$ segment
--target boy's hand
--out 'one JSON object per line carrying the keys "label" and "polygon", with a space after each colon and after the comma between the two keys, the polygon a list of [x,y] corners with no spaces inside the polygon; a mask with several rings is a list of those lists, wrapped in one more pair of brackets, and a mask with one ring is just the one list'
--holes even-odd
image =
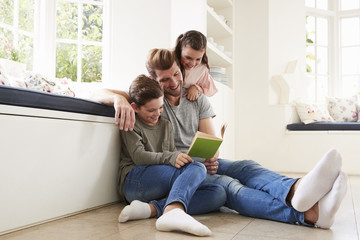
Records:
{"label": "boy's hand", "polygon": [[175,166],[176,168],[180,168],[187,164],[187,163],[192,162],[193,162],[193,159],[188,155],[184,153],[180,153],[177,157],[175,161]]}

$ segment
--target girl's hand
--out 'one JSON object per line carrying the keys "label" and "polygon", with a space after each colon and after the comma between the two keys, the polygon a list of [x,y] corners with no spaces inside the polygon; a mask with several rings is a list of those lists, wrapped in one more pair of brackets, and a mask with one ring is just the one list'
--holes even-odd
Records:
{"label": "girl's hand", "polygon": [[176,168],[180,168],[187,164],[187,163],[192,162],[193,162],[193,159],[191,157],[184,153],[180,153],[177,157],[175,162],[175,166]]}
{"label": "girl's hand", "polygon": [[186,96],[188,100],[193,101],[197,100],[200,92],[198,90],[196,86],[192,85],[188,90],[183,96]]}

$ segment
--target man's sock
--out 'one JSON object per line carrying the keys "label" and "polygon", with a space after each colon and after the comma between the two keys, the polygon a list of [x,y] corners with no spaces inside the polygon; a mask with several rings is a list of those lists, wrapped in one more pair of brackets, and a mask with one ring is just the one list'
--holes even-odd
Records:
{"label": "man's sock", "polygon": [[212,234],[211,230],[206,226],[202,224],[186,213],[183,210],[179,209],[174,209],[162,215],[156,222],[156,228],[160,231],[181,231],[185,232],[199,236],[208,236]]}
{"label": "man's sock", "polygon": [[333,186],[333,187],[329,193],[324,196],[319,202],[319,215],[318,220],[315,225],[318,227],[327,229],[331,227],[334,221],[335,215],[346,193],[347,189],[347,176],[344,172],[340,172],[340,173]]}
{"label": "man's sock", "polygon": [[125,206],[125,207],[121,212],[118,219],[119,222],[125,222],[129,220],[134,220],[150,218],[151,214],[151,209],[148,203],[145,203],[137,200],[133,200],[130,205]]}
{"label": "man's sock", "polygon": [[329,192],[333,185],[335,180],[339,174],[340,170],[341,170],[342,160],[340,155],[335,149],[331,149],[317,164],[311,171],[302,178],[297,188],[291,201],[293,208],[300,212],[304,212],[310,209],[317,202],[327,193]]}

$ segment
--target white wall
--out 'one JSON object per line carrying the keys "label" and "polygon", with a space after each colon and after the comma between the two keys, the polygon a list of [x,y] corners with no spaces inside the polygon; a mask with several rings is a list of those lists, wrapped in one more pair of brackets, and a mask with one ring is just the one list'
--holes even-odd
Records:
{"label": "white wall", "polygon": [[110,14],[113,22],[109,29],[111,37],[108,40],[108,47],[110,48],[111,54],[108,65],[104,67],[109,67],[111,73],[104,82],[107,87],[119,89],[128,89],[131,82],[137,76],[143,73],[147,73],[145,66],[146,58],[149,50],[153,48],[170,48],[170,1],[166,0],[142,0],[126,1],[126,5],[123,1],[111,1]]}
{"label": "white wall", "polygon": [[[329,148],[337,148],[343,156],[343,169],[350,174],[359,174],[360,164],[357,158],[360,152],[356,144],[359,133],[332,133],[322,132],[286,133],[286,124],[291,121],[293,110],[291,106],[276,104],[277,97],[272,90],[271,77],[283,72],[288,61],[296,59],[299,61],[299,66],[298,86],[304,81],[304,77],[301,73],[301,69],[304,69],[305,49],[305,12],[303,0],[273,0],[269,1],[261,0],[236,0],[236,45],[235,87],[236,135],[236,159],[253,159],[267,167],[277,171],[292,172],[306,172],[310,170]],[[305,87],[294,88],[298,96],[306,95]]]}

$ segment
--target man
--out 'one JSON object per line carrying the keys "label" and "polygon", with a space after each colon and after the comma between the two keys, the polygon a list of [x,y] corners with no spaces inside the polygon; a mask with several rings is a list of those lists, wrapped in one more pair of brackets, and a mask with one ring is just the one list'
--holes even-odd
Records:
{"label": "man", "polygon": [[[341,171],[341,155],[335,150],[330,150],[318,163],[313,170],[300,179],[293,179],[264,168],[256,162],[250,160],[234,161],[223,159],[218,159],[218,153],[213,159],[207,159],[204,163],[209,173],[205,181],[209,183],[215,183],[223,186],[227,194],[227,199],[225,206],[235,210],[241,214],[247,216],[309,226],[317,226],[323,228],[330,228],[334,221],[335,215],[346,192],[347,186],[346,174]],[[164,110],[162,116],[170,120],[174,129],[175,143],[178,150],[186,152],[196,132],[200,131],[215,135],[212,119],[215,115],[207,98],[201,94],[196,101],[190,101],[183,96],[185,89],[182,88],[183,81],[181,72],[176,58],[173,52],[165,49],[152,49],[149,55],[146,66],[152,78],[159,82],[164,91]],[[94,99],[109,105],[113,105],[116,111],[116,122],[123,131],[132,130],[135,119],[134,114],[128,102],[128,97],[126,92],[104,89],[94,95]]]}

